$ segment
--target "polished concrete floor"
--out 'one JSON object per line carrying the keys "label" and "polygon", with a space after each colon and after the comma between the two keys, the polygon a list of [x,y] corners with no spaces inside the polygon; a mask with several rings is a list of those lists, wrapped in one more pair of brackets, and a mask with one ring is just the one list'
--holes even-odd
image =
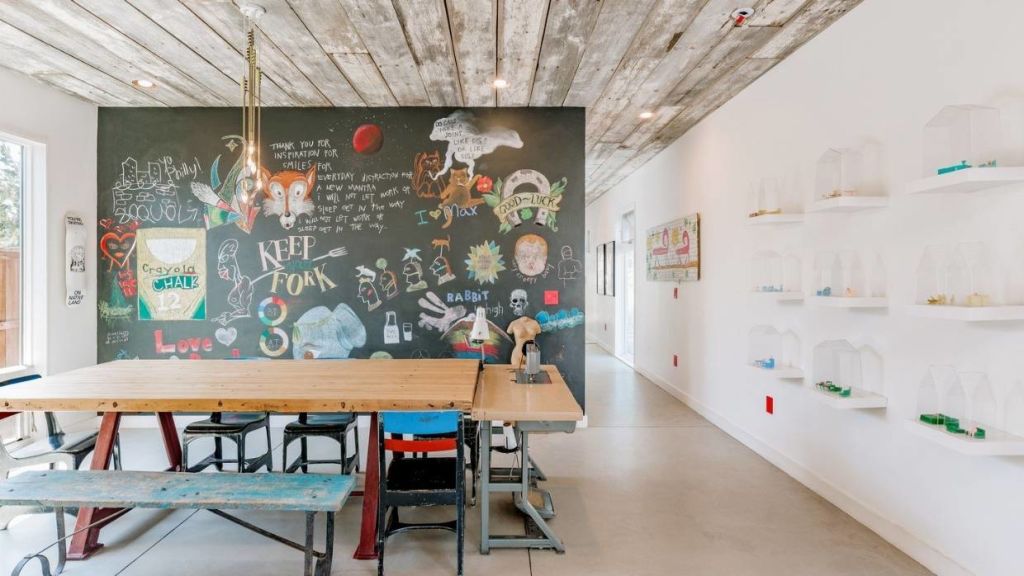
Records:
{"label": "polished concrete floor", "polygon": [[[524,576],[607,575],[778,576],[878,576],[930,574],[925,569],[848,516],[777,469],[615,359],[593,346],[587,349],[587,395],[589,427],[571,435],[538,436],[531,444],[537,460],[549,477],[546,487],[553,493],[558,515],[550,524],[564,539],[568,552],[496,550],[486,557],[478,554],[479,510],[469,509],[465,574]],[[208,513],[188,511],[163,512],[135,510],[103,531],[104,549],[86,562],[69,563],[66,575],[179,576],[189,574],[275,576],[301,573],[301,554],[251,534]],[[387,575],[454,575],[454,540],[449,533],[421,533],[393,537],[387,546]],[[41,549],[54,538],[53,518],[48,515],[21,516],[0,537],[0,574],[9,574],[21,555]],[[358,536],[361,498],[353,498],[340,516],[334,570],[335,575],[367,575],[375,573],[376,563],[350,559]],[[155,430],[125,430],[122,443],[129,468],[159,467],[162,446]],[[298,539],[303,528],[300,514],[248,513],[245,518]],[[508,498],[499,498],[491,505],[498,529],[511,533],[524,527]],[[35,567],[24,576],[40,574]]]}

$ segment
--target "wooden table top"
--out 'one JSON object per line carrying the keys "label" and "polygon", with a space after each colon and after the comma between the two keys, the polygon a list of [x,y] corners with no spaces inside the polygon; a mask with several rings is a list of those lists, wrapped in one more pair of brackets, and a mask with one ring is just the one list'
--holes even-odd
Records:
{"label": "wooden table top", "polygon": [[292,413],[369,412],[385,410],[471,409],[478,376],[478,361],[465,359],[350,359],[346,360],[123,360],[82,368],[32,381],[0,387],[0,411],[191,412],[269,412]]}
{"label": "wooden table top", "polygon": [[552,382],[543,384],[516,384],[512,365],[486,365],[478,386],[472,412],[473,420],[510,421],[578,421],[583,419],[583,410],[577,402],[556,367],[552,365],[545,365],[541,368],[550,375]]}

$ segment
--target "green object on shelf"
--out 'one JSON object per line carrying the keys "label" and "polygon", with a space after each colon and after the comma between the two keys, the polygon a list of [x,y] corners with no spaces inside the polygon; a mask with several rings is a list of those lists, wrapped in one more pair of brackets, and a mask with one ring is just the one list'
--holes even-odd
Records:
{"label": "green object on shelf", "polygon": [[945,167],[940,167],[937,171],[938,175],[942,175],[966,169],[971,168],[971,165],[965,160],[959,164]]}
{"label": "green object on shelf", "polygon": [[852,393],[852,388],[848,387],[844,388],[839,391],[839,395],[842,397],[850,397]]}
{"label": "green object on shelf", "polygon": [[975,431],[973,435],[974,438],[977,439],[982,440],[986,438],[986,432],[984,428],[978,427]]}
{"label": "green object on shelf", "polygon": [[958,419],[950,419],[945,422],[945,427],[948,432],[956,434],[967,434],[966,430],[960,427]]}
{"label": "green object on shelf", "polygon": [[953,422],[957,424],[959,423],[958,419],[939,413],[934,414],[921,414],[920,419],[922,422],[933,425],[944,425],[948,422]]}

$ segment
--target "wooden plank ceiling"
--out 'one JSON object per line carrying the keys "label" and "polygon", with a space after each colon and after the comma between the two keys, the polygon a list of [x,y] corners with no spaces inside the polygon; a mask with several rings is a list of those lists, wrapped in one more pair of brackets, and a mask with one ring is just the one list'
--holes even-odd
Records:
{"label": "wooden plank ceiling", "polygon": [[[268,11],[260,21],[265,104],[283,106],[579,106],[587,107],[587,197],[592,202],[765,72],[862,0],[257,0]],[[238,104],[243,42],[242,17],[233,0],[0,0],[0,64],[102,106],[229,106]],[[730,15],[743,6],[756,10],[743,26],[736,26]],[[132,85],[134,79],[151,79],[157,87],[145,90]],[[494,78],[507,80],[507,88],[494,89]]]}

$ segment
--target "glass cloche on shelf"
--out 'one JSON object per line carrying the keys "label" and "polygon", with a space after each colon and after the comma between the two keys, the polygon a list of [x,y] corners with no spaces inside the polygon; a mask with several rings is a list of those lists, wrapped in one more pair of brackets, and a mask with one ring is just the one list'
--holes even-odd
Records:
{"label": "glass cloche on shelf", "polygon": [[1000,111],[991,107],[972,105],[952,105],[945,107],[926,124],[924,131],[924,150],[923,163],[925,176],[941,175],[968,168],[998,166],[1001,149]]}
{"label": "glass cloche on shelf", "polygon": [[814,265],[815,283],[815,295],[821,297],[829,297],[842,295],[843,289],[842,281],[843,271],[840,259],[835,253],[829,252],[819,252],[815,257]]}
{"label": "glass cloche on shelf", "polygon": [[861,192],[863,157],[861,151],[851,148],[836,148],[825,151],[819,159],[816,168],[815,193],[817,201],[844,196],[854,196]]}
{"label": "glass cloche on shelf", "polygon": [[780,368],[799,368],[801,364],[801,346],[799,337],[792,330],[788,330],[780,335],[781,345]]}
{"label": "glass cloche on shelf", "polygon": [[853,298],[866,296],[868,291],[866,277],[863,265],[860,256],[856,251],[850,250],[846,250],[840,253],[839,258],[841,273],[841,279],[838,284],[841,289],[840,293],[836,295]]}
{"label": "glass cloche on shelf", "polygon": [[750,218],[772,214],[779,214],[782,212],[781,207],[781,179],[772,177],[762,178],[752,186],[751,197],[751,210],[748,215]]}
{"label": "glass cloche on shelf", "polygon": [[939,305],[949,305],[953,303],[954,297],[950,279],[951,265],[948,246],[932,245],[925,248],[919,261],[916,273],[916,296],[915,300],[916,304]]}
{"label": "glass cloche on shelf", "polygon": [[952,259],[954,266],[951,272],[952,280],[953,304],[962,306],[979,307],[1000,305],[995,294],[994,269],[991,263],[990,253],[985,244],[980,242],[958,244]]}
{"label": "glass cloche on shelf", "polygon": [[844,397],[850,396],[853,389],[862,387],[862,369],[859,351],[846,340],[830,340],[818,344],[813,351],[813,379],[815,387],[821,391]]}
{"label": "glass cloche on shelf", "polygon": [[751,328],[748,337],[748,364],[762,369],[775,369],[779,367],[782,353],[782,337],[774,327],[761,325]]}
{"label": "glass cloche on shelf", "polygon": [[751,283],[753,292],[781,292],[785,291],[784,282],[784,266],[782,256],[773,251],[762,251],[755,254],[751,263]]}

